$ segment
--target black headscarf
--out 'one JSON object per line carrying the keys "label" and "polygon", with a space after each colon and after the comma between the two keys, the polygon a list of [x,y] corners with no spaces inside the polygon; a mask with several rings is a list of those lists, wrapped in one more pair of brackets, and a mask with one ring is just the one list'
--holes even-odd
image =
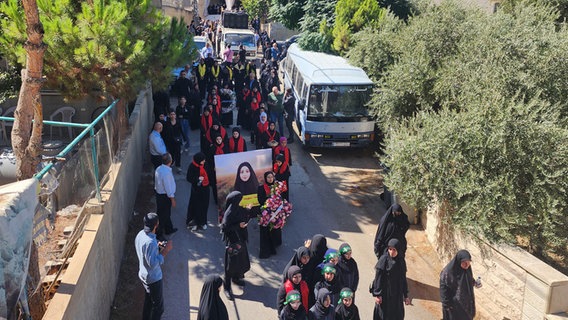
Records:
{"label": "black headscarf", "polygon": [[[388,252],[384,254],[387,256],[385,270],[390,271],[388,272],[392,275],[393,271],[394,272],[398,273],[399,269],[406,271],[406,266],[404,260],[405,259],[401,259],[401,255],[399,253],[396,257],[392,258]],[[391,239],[388,243],[388,247],[393,247],[398,251],[400,251],[401,247],[401,242],[397,239]],[[401,267],[405,268],[401,269]]]}
{"label": "black headscarf", "polygon": [[243,197],[242,193],[238,191],[232,191],[226,198],[226,203],[225,210],[221,224],[221,228],[223,229],[227,226],[235,223],[239,218],[237,214],[237,210],[233,209],[238,206]]}
{"label": "black headscarf", "polygon": [[[401,247],[398,251],[406,252],[406,242],[405,235],[410,226],[407,215],[404,212],[402,208],[399,204],[393,204],[387,211],[381,219],[376,234],[374,244],[374,248],[376,256],[379,257],[383,254],[386,248],[386,245],[391,238],[396,238],[402,242]],[[395,216],[393,212],[401,212],[401,215]]]}
{"label": "black headscarf", "polygon": [[203,152],[199,152],[194,155],[193,159],[197,164],[201,164],[199,163],[206,159],[206,157],[204,153]]}
{"label": "black headscarf", "polygon": [[279,319],[284,320],[296,320],[300,319],[303,320],[307,318],[306,312],[304,306],[300,305],[297,310],[294,310],[291,306],[288,300],[290,296],[299,296],[300,292],[296,290],[292,290],[287,293],[285,305],[281,312]]}
{"label": "black headscarf", "polygon": [[293,276],[297,274],[301,273],[301,270],[299,266],[291,266],[287,271],[287,280],[288,278],[291,282],[293,277]]}
{"label": "black headscarf", "polygon": [[290,267],[292,266],[296,266],[300,267],[301,270],[302,268],[302,274],[303,278],[307,283],[308,278],[309,278],[304,266],[301,261],[301,257],[304,256],[309,256],[309,249],[304,246],[300,246],[296,251],[296,252],[288,263],[284,269],[283,274],[283,283],[287,278],[287,273]]}
{"label": "black headscarf", "polygon": [[353,302],[349,307],[348,307],[343,304],[343,299],[348,297],[353,298],[353,291],[349,288],[343,288],[340,293],[340,298],[337,306],[335,309],[336,319],[345,320],[360,320],[360,316],[357,308]]}
{"label": "black headscarf", "polygon": [[[461,262],[465,260],[471,261],[471,254],[466,250],[459,250],[456,255],[446,266],[442,271],[440,277],[440,288],[442,304],[454,307],[454,309],[460,308],[470,317],[467,319],[473,319],[476,313],[474,292],[473,291],[473,286],[474,280],[471,266],[467,269],[463,269],[461,266]],[[460,306],[454,306],[455,302]]]}
{"label": "black headscarf", "polygon": [[[234,190],[239,191],[244,195],[253,194],[257,193],[258,184],[258,180],[254,170],[249,162],[242,162],[238,167],[235,180],[234,186]],[[241,169],[246,166],[250,172],[250,178],[246,181],[241,180],[240,173]]]}
{"label": "black headscarf", "polygon": [[202,288],[198,312],[197,316],[197,320],[229,320],[227,309],[219,295],[219,289],[222,285],[223,281],[219,275],[208,275]]}
{"label": "black headscarf", "polygon": [[328,248],[327,247],[327,240],[324,235],[319,234],[315,234],[317,235],[314,235],[311,241],[309,249],[310,255],[310,261],[313,261],[316,265],[323,261],[326,252]]}
{"label": "black headscarf", "polygon": [[332,302],[329,307],[325,308],[324,306],[324,302],[328,296],[329,298],[331,294],[326,288],[321,288],[318,292],[317,294],[316,301],[315,305],[310,308],[310,312],[315,316],[315,319],[322,319],[327,315],[334,310]]}
{"label": "black headscarf", "polygon": [[274,184],[275,180],[275,178],[274,178],[272,183],[268,183],[267,180],[268,175],[272,174],[274,177],[274,172],[270,171],[268,171],[264,173],[264,183],[267,185],[272,186]]}

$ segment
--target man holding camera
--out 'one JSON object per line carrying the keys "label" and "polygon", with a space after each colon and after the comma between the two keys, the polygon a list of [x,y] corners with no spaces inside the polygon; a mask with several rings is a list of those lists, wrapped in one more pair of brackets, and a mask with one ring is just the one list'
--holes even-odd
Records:
{"label": "man holding camera", "polygon": [[135,239],[135,247],[139,262],[139,275],[145,290],[145,296],[142,320],[160,320],[164,311],[162,276],[161,266],[164,262],[164,258],[173,247],[172,241],[157,242],[156,233],[159,223],[159,219],[157,213],[149,213],[144,216],[144,229],[139,232]]}

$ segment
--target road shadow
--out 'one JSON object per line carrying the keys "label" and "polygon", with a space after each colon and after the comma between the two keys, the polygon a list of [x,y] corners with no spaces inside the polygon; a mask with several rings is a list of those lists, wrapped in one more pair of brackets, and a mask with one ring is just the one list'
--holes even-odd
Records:
{"label": "road shadow", "polygon": [[440,294],[439,287],[429,285],[413,279],[407,278],[408,287],[410,292],[413,299],[428,300],[426,301],[440,302]]}

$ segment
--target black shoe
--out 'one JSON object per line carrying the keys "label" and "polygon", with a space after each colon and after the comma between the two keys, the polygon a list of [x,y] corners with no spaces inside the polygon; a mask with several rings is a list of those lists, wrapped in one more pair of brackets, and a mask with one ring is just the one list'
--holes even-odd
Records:
{"label": "black shoe", "polygon": [[225,296],[226,296],[228,300],[233,301],[234,301],[234,297],[232,293],[233,292],[227,291],[229,290],[224,290]]}
{"label": "black shoe", "polygon": [[244,287],[246,283],[245,282],[243,279],[232,279],[232,282],[237,285],[243,287]]}

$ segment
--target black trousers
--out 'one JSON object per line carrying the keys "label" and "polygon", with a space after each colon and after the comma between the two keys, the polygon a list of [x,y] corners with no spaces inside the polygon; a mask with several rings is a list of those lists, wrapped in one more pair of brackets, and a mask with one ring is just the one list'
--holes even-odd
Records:
{"label": "black trousers", "polygon": [[[292,113],[288,112],[288,116],[286,118],[285,116],[286,128],[287,126],[289,136],[288,137],[289,140],[292,141],[294,140],[294,133],[292,124],[295,119],[295,118]],[[281,132],[284,133],[284,131]]]}
{"label": "black trousers", "polygon": [[151,163],[153,164],[154,168],[154,170],[158,168],[162,163],[162,156],[160,155],[151,155]]}
{"label": "black trousers", "polygon": [[163,294],[162,279],[148,285],[143,283],[145,291],[145,296],[143,310],[143,320],[160,320],[164,310]]}
{"label": "black trousers", "polygon": [[157,213],[159,218],[158,235],[164,234],[169,234],[173,232],[173,227],[171,219],[171,201],[169,197],[165,194],[160,194],[156,193]]}

